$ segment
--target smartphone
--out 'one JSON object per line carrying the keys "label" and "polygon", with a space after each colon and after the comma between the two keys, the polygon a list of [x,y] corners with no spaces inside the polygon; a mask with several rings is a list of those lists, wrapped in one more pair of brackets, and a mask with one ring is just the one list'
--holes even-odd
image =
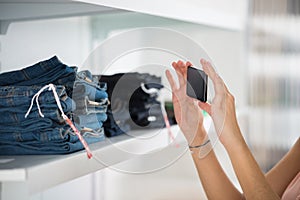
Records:
{"label": "smartphone", "polygon": [[203,71],[202,70],[191,67],[188,67],[187,72],[187,89],[186,91],[187,95],[193,98],[195,98],[203,102],[206,102],[207,100],[207,84],[208,78],[207,74]]}

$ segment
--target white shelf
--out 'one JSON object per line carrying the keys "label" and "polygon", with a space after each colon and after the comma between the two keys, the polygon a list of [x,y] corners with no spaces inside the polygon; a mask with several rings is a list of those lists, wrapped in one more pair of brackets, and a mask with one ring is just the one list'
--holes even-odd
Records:
{"label": "white shelf", "polygon": [[176,0],[176,4],[173,0],[163,0],[165,1],[157,0],[137,0],[122,0],[124,1],[116,0],[73,0],[75,1],[89,3],[96,5],[99,5],[137,12],[174,19],[210,26],[237,31],[245,29],[247,12],[248,2],[247,0],[225,0],[227,1],[219,0],[202,1],[194,0]]}
{"label": "white shelf", "polygon": [[[175,3],[170,0],[163,2],[159,0],[147,1],[149,0],[141,0],[137,2],[133,0],[122,1],[116,0],[56,0],[52,1],[48,0],[44,1],[32,0],[14,0],[10,1],[6,0],[0,0],[0,34],[5,34],[10,23],[16,21],[64,17],[84,15],[122,10],[137,12],[174,19],[230,30],[239,31],[244,29],[246,20],[248,1],[246,0],[229,0],[225,2],[221,0],[205,1],[180,0]],[[233,7],[230,5],[236,5]]]}
{"label": "white shelf", "polygon": [[28,1],[30,0],[14,0],[10,1],[4,0],[0,0],[0,34],[5,34],[10,23],[16,21],[31,20],[51,18],[55,18],[75,16],[86,15],[97,13],[116,11],[116,9],[99,5],[94,5],[80,2],[76,2],[69,0],[40,1],[34,0]]}
{"label": "white shelf", "polygon": [[[116,137],[108,138],[104,141],[90,145],[94,159],[88,159],[85,151],[64,155],[38,155],[16,156],[0,156],[0,180],[2,188],[0,199],[16,199],[21,196],[30,196],[62,183],[66,182],[99,170],[132,160],[140,159],[143,161],[149,159],[156,159],[161,154],[150,153],[163,149],[167,151],[173,151],[175,147],[169,143],[169,137],[166,129],[159,130],[155,130],[132,131],[128,134],[121,135]],[[185,140],[179,130],[178,126],[172,126],[172,131],[176,138],[176,142],[181,145],[175,152],[183,152],[186,148]],[[21,188],[18,195],[8,188]]]}

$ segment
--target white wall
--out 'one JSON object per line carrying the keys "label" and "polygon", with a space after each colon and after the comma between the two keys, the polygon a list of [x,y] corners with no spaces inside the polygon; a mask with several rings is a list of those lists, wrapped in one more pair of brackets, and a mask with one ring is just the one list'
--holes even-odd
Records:
{"label": "white wall", "polygon": [[54,19],[48,20],[44,20],[28,21],[12,23],[5,35],[0,35],[0,42],[1,46],[0,57],[1,65],[0,72],[16,69],[19,69],[56,55],[61,59],[61,61],[69,65],[80,65],[86,57],[89,52],[89,41],[88,17],[79,17],[77,18]]}

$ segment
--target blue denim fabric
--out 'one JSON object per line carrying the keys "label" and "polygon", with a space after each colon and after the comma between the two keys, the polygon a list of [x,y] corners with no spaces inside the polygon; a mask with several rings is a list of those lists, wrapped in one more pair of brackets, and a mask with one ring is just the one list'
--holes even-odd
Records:
{"label": "blue denim fabric", "polygon": [[106,99],[108,98],[108,94],[106,93],[107,87],[106,83],[104,83],[98,84],[98,80],[97,82],[95,82],[91,79],[93,78],[90,72],[86,70],[87,71],[84,71],[78,72],[76,80],[74,83],[74,85],[72,97],[75,100],[80,99],[83,97],[87,97],[89,100],[94,101],[101,101],[102,99]]}
{"label": "blue denim fabric", "polygon": [[17,123],[12,125],[0,124],[0,133],[10,131],[8,132],[19,131],[23,131],[25,130],[29,132],[34,130],[48,128],[53,127],[55,123],[54,121],[48,118],[44,118],[40,117],[38,118],[31,118],[24,121],[21,125]]}
{"label": "blue denim fabric", "polygon": [[[32,144],[28,142],[1,142],[0,140],[0,155],[43,155],[62,154],[67,154],[76,152],[82,150],[84,148],[81,142],[78,140],[74,142],[69,142],[66,138],[65,141],[58,143],[48,143],[46,144],[42,143]],[[97,142],[99,141],[103,141],[105,138],[104,134],[102,136],[98,138]],[[78,137],[76,136],[72,136],[68,135],[68,137]],[[86,139],[87,143],[90,139]],[[95,142],[93,141],[93,139],[91,143]]]}
{"label": "blue denim fabric", "polygon": [[[13,125],[22,126],[24,122],[30,119],[37,120],[42,117],[40,115],[36,105],[35,104],[26,119],[25,116],[26,111],[27,113],[28,107],[22,107],[14,108],[19,110],[15,112],[5,109],[3,109],[7,111],[0,111],[0,115],[2,115],[3,116],[1,120],[0,125]],[[64,121],[58,108],[56,104],[52,103],[54,104],[49,104],[46,106],[41,106],[40,108],[44,117],[52,120],[55,122],[59,123],[63,123]],[[70,98],[66,98],[63,102],[62,100],[61,103],[64,113],[67,114],[74,110],[75,106],[74,102]],[[39,123],[38,120],[37,123]]]}
{"label": "blue denim fabric", "polygon": [[[76,104],[76,110],[72,113],[74,113],[73,118],[76,125],[80,130],[87,128],[93,130],[98,130],[102,128],[103,123],[107,118],[106,114],[108,102],[108,94],[106,93],[107,87],[106,83],[102,83],[98,84],[98,78],[94,82],[92,75],[89,70],[78,72],[76,81],[74,83],[74,87],[73,91],[72,96]],[[91,132],[94,134],[94,131]]]}
{"label": "blue denim fabric", "polygon": [[76,105],[76,109],[74,113],[75,113],[78,115],[90,114],[97,113],[106,113],[107,110],[108,100],[107,98],[97,102],[88,100],[88,98],[84,98],[79,100],[80,99],[75,100]]}
{"label": "blue denim fabric", "polygon": [[101,89],[106,91],[107,89],[107,83],[105,82],[99,82],[99,78],[97,76],[93,76],[91,72],[88,70],[84,70],[77,73],[77,79],[80,80],[85,80],[87,82],[92,83],[92,84],[97,86]]}
{"label": "blue denim fabric", "polygon": [[42,142],[38,141],[18,142],[4,141],[0,141],[0,155],[36,155],[57,154],[63,154],[75,152],[83,149],[83,145],[82,144],[78,139],[76,135],[68,134],[60,141],[58,142]]}
{"label": "blue denim fabric", "polygon": [[[38,110],[32,111],[30,113],[28,117],[26,119],[25,116],[26,109],[25,108],[24,113],[16,113],[10,112],[4,113],[6,112],[0,112],[0,115],[5,114],[5,117],[2,118],[0,124],[0,125],[15,126],[22,126],[23,122],[29,120],[29,119],[33,119],[33,120],[37,119],[42,118],[39,114]],[[58,109],[52,109],[54,110],[47,109],[49,110],[42,109],[42,112],[45,118],[50,119],[58,123],[63,123],[64,121],[64,119],[62,118],[60,113]],[[36,120],[36,123],[40,123],[38,122],[40,121]]]}
{"label": "blue denim fabric", "polygon": [[[72,153],[83,149],[84,148],[82,144],[76,135],[68,133],[61,137],[55,134],[58,140],[52,141],[46,139],[54,139],[54,137],[49,138],[48,134],[44,134],[45,138],[37,136],[37,140],[29,141],[4,141],[0,139],[0,155],[42,155],[59,154],[63,154]],[[100,129],[92,134],[88,132],[84,133],[83,136],[87,143],[90,144],[101,141],[105,140],[105,137],[103,129]],[[22,138],[24,135],[22,132]],[[31,137],[31,134],[28,135]],[[19,135],[14,135],[17,136]]]}
{"label": "blue denim fabric", "polygon": [[[0,87],[0,110],[6,107],[13,107],[24,106],[24,105],[29,107],[30,104],[33,96],[44,86],[38,86],[34,85],[32,86],[4,86]],[[39,97],[39,102],[41,105],[55,102],[55,99],[52,91],[45,90]],[[56,86],[56,91],[59,97],[62,97],[66,95],[66,90],[64,86],[60,85]]]}
{"label": "blue denim fabric", "polygon": [[74,120],[77,126],[80,127],[85,127],[93,129],[97,129],[102,127],[104,120],[105,122],[107,118],[107,114],[105,113],[96,113],[98,114],[81,115],[74,115]]}
{"label": "blue denim fabric", "polygon": [[85,127],[85,129],[81,129],[81,131],[80,131],[85,140],[88,144],[91,144],[97,142],[103,141],[105,139],[104,128],[102,127],[100,128],[91,130],[87,130]]}
{"label": "blue denim fabric", "polygon": [[[72,130],[68,125],[56,125],[58,126],[29,131],[25,131],[19,130],[21,131],[5,132],[1,132],[0,137],[0,141],[13,142],[33,142],[33,141],[45,143],[45,144],[51,142],[56,142],[55,143],[64,141],[67,134],[70,134],[75,135]],[[91,143],[92,141],[96,142],[97,141],[101,141],[98,139],[103,139],[104,132],[103,128],[98,128],[93,130],[86,128],[82,128],[84,129],[80,129],[80,131],[83,137],[88,140],[87,143]]]}
{"label": "blue denim fabric", "polygon": [[104,91],[106,90],[102,90],[93,85],[93,84],[76,81],[75,81],[72,98],[75,99],[77,99],[83,96],[87,96],[89,99],[90,100],[95,101],[99,101],[103,99],[108,98],[108,94]]}
{"label": "blue denim fabric", "polygon": [[[6,136],[3,140],[0,133],[0,155],[35,155],[58,154],[63,154],[72,153],[83,149],[84,147],[75,134],[71,132],[70,128],[66,127],[57,127],[53,129],[45,129],[45,132],[41,131],[37,131],[29,133],[16,133],[18,132],[10,133],[6,133],[10,135],[10,140],[4,139],[8,137]],[[87,131],[83,132],[82,130],[82,135],[87,143],[90,144],[101,141],[105,139],[103,128],[91,132]]]}
{"label": "blue denim fabric", "polygon": [[[0,105],[0,114],[6,113],[5,119],[0,122],[0,155],[46,154],[62,154],[74,152],[83,149],[83,146],[77,137],[70,128],[62,119],[54,97],[52,91],[45,91],[41,93],[38,99],[41,110],[45,117],[40,117],[35,101],[29,116],[25,119],[24,117],[31,103],[32,97],[39,91],[41,87],[51,83],[64,86],[55,86],[65,114],[70,115],[70,112],[74,112],[76,107],[75,102],[70,97],[73,93],[75,98],[83,99],[85,101],[79,101],[80,109],[86,113],[95,112],[94,117],[97,121],[93,121],[91,116],[80,116],[80,121],[85,123],[79,125],[80,131],[87,143],[94,143],[105,139],[104,130],[101,123],[108,117],[105,113],[108,102],[108,96],[106,92],[106,84],[102,83],[98,84],[92,81],[92,75],[87,71],[76,74],[76,68],[72,68],[60,62],[55,56],[50,59],[43,61],[23,69],[0,74]],[[92,126],[94,129],[84,126],[83,125]]]}
{"label": "blue denim fabric", "polygon": [[81,124],[75,123],[76,127],[80,130],[86,128],[93,129],[91,130],[96,130],[100,128],[102,128],[103,124],[103,122],[99,121],[96,121],[88,123],[84,124]]}
{"label": "blue denim fabric", "polygon": [[13,71],[0,74],[0,86],[26,86],[39,85],[43,86],[52,83],[56,85],[63,85],[68,88],[72,88],[74,82],[76,77],[76,70],[60,62],[56,56],[51,58],[20,70]]}
{"label": "blue denim fabric", "polygon": [[[0,124],[23,126],[23,122],[31,119],[35,120],[40,118],[35,100],[31,111],[27,118],[24,117],[31,103],[33,97],[41,88],[41,86],[6,86],[4,87],[0,87],[0,115],[3,116]],[[45,117],[53,120],[60,123],[64,121],[61,116],[61,114],[59,111],[52,91],[45,91],[40,94],[38,99],[41,110]],[[60,99],[63,111],[67,113],[75,110],[75,102],[70,98],[66,94],[66,89],[62,86],[57,86],[56,90]],[[36,123],[40,123],[37,120]]]}
{"label": "blue denim fabric", "polygon": [[65,125],[58,125],[54,127],[53,126],[46,128],[37,129],[29,131],[24,130],[14,131],[1,131],[0,136],[0,141],[24,142],[28,142],[32,141],[43,142],[45,143],[53,141],[58,142],[63,141],[64,137],[68,134],[69,134],[73,133],[70,127]]}

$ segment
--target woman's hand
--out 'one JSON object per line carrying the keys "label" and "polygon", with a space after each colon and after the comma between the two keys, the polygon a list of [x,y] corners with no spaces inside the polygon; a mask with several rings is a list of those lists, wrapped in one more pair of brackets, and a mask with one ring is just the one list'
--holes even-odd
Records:
{"label": "woman's hand", "polygon": [[175,70],[178,77],[179,83],[179,88],[174,80],[174,79],[169,70],[166,71],[166,75],[169,82],[171,86],[172,92],[172,98],[174,106],[174,109],[176,120],[187,140],[189,145],[193,146],[202,144],[207,136],[206,132],[203,126],[203,119],[202,110],[198,105],[198,100],[191,98],[186,95],[187,75],[187,67],[192,65],[188,62],[185,64],[181,61],[176,62],[173,62],[172,65]]}
{"label": "woman's hand", "polygon": [[227,151],[233,167],[244,193],[245,199],[279,199],[279,197],[268,183],[265,177],[244,140],[238,125],[235,110],[235,103],[234,98],[227,88],[223,81],[214,70],[210,63],[202,59],[200,60],[204,70],[212,81],[214,86],[215,94],[211,104],[199,102],[199,106],[208,112],[212,117],[216,130],[219,135],[219,138]]}
{"label": "woman's hand", "polygon": [[209,113],[212,118],[216,130],[220,140],[224,145],[229,144],[227,145],[233,144],[233,139],[242,139],[237,121],[235,107],[235,101],[233,95],[229,91],[224,83],[222,79],[216,72],[212,66],[207,60],[201,59],[200,62],[202,65],[204,71],[212,81],[214,86],[215,95],[210,105],[209,103],[198,102],[199,106],[204,110]]}

